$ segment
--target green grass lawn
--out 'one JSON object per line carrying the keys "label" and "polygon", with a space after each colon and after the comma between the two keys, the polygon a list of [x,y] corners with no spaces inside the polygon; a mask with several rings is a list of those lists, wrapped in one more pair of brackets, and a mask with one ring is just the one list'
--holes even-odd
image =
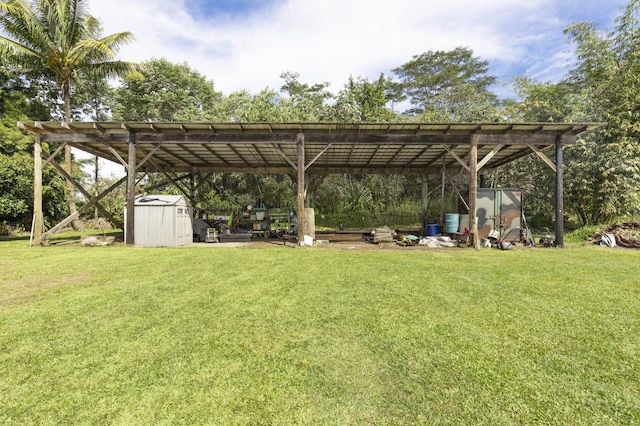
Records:
{"label": "green grass lawn", "polygon": [[564,249],[389,251],[354,251],[287,247],[226,249],[201,247],[151,249],[120,246],[97,248],[70,246],[27,248],[28,240],[0,241],[0,423],[5,424],[379,424],[428,424],[640,424],[640,252],[575,245]]}

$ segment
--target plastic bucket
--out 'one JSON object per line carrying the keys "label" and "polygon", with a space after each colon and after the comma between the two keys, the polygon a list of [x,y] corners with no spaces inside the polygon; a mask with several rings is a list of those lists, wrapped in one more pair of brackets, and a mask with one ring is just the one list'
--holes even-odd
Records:
{"label": "plastic bucket", "polygon": [[453,233],[458,232],[459,226],[459,215],[458,213],[452,214],[445,214],[445,232],[449,233]]}
{"label": "plastic bucket", "polygon": [[427,236],[435,236],[439,234],[440,232],[440,226],[437,224],[428,224],[427,227]]}

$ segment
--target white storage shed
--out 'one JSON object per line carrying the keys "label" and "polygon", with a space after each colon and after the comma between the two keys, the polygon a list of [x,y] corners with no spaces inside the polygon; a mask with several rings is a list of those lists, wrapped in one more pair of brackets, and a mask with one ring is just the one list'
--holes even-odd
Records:
{"label": "white storage shed", "polygon": [[136,197],[135,202],[134,238],[136,246],[157,247],[173,247],[191,244],[193,240],[193,220],[191,207],[182,195],[146,195]]}

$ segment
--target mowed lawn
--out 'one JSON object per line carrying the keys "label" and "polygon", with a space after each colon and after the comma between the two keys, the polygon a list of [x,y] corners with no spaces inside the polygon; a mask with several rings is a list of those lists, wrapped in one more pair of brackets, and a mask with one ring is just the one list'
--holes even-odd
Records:
{"label": "mowed lawn", "polygon": [[358,251],[274,246],[262,249],[195,247],[154,249],[119,246],[99,248],[68,246],[29,248],[27,240],[0,241],[0,424],[275,424],[395,425],[400,424],[568,424],[640,424],[640,252],[579,245],[563,249],[474,250],[468,249],[386,251]]}

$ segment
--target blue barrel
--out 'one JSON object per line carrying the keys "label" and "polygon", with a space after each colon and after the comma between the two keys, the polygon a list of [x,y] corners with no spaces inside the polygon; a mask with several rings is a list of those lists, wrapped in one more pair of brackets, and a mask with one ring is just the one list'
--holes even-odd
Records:
{"label": "blue barrel", "polygon": [[458,213],[452,214],[454,213],[450,214],[445,214],[445,232],[450,233],[458,232],[459,226],[459,215]]}
{"label": "blue barrel", "polygon": [[440,234],[440,228],[439,224],[428,224],[427,227],[427,236],[435,236],[439,234]]}

